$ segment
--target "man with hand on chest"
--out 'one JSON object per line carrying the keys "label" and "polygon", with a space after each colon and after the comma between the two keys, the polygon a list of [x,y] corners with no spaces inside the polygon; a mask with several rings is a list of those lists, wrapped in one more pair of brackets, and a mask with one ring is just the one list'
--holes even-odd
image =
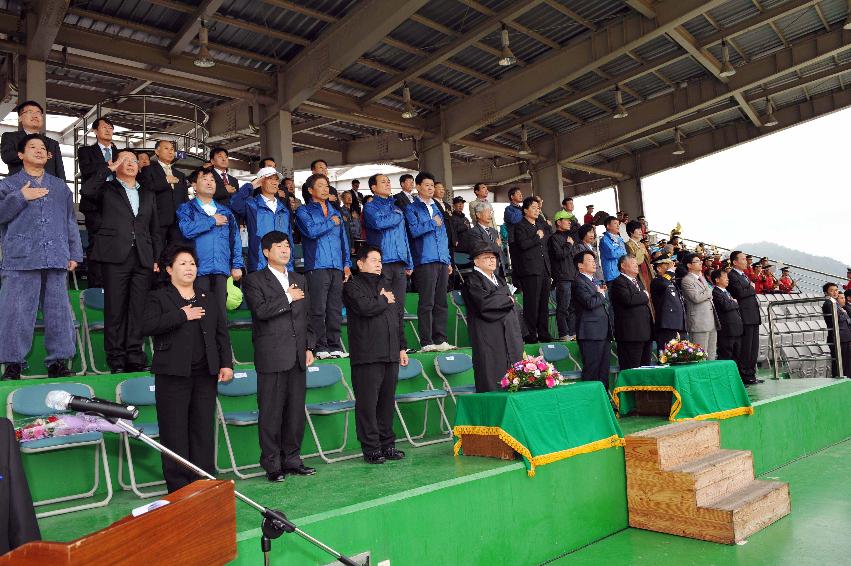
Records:
{"label": "man with hand on chest", "polygon": [[626,255],[618,259],[620,275],[609,284],[609,294],[614,316],[614,336],[616,341],[618,364],[621,370],[650,365],[653,332],[653,320],[650,308],[650,297],[642,282],[638,279],[639,269],[636,256]]}
{"label": "man with hand on chest", "polygon": [[184,174],[174,167],[176,151],[174,142],[170,140],[158,140],[155,147],[156,161],[150,166],[143,169],[140,173],[141,184],[147,189],[152,191],[156,197],[156,205],[160,230],[160,236],[164,249],[169,243],[183,241],[183,236],[178,225],[176,213],[183,203],[188,202],[188,188]]}

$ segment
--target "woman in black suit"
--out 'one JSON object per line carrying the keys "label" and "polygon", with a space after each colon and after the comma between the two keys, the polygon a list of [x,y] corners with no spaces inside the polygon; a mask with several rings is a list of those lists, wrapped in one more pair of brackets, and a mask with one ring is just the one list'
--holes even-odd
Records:
{"label": "woman in black suit", "polygon": [[[197,259],[193,248],[185,244],[173,244],[166,249],[160,262],[171,281],[148,296],[142,330],[146,336],[153,336],[154,348],[152,371],[155,375],[156,406],[161,442],[167,447],[210,473],[214,474],[214,416],[218,382],[225,382],[233,379],[231,346],[226,323],[213,303],[214,297],[196,291],[194,285],[197,273]],[[164,456],[162,460],[163,473],[170,493],[198,479],[195,474]]]}
{"label": "woman in black suit", "polygon": [[551,234],[550,226],[539,219],[541,209],[537,197],[527,197],[522,203],[523,219],[514,227],[514,250],[513,277],[523,293],[523,312],[527,333],[524,337],[525,343],[549,342],[553,340],[548,331],[549,293],[552,282],[547,242]]}

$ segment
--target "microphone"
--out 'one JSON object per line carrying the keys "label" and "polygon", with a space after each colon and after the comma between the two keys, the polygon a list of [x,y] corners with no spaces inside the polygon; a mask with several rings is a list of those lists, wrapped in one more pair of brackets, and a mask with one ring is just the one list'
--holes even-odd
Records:
{"label": "microphone", "polygon": [[138,410],[135,406],[116,403],[96,398],[89,398],[77,396],[61,390],[53,390],[48,393],[44,401],[46,406],[54,410],[60,411],[71,410],[81,412],[89,412],[98,413],[108,418],[112,418],[132,420],[138,418]]}

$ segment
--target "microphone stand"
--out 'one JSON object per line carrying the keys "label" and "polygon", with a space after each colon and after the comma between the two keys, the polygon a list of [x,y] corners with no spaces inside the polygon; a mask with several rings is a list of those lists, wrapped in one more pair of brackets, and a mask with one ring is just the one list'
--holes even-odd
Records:
{"label": "microphone stand", "polygon": [[[268,566],[272,540],[280,537],[285,533],[294,533],[330,555],[336,560],[347,566],[359,566],[354,561],[298,528],[295,524],[290,521],[282,511],[268,508],[256,502],[234,489],[234,494],[238,499],[257,510],[263,518],[262,526],[261,549],[264,555],[264,563]],[[122,428],[133,438],[137,439],[157,451],[166,455],[186,468],[207,479],[216,480],[217,478],[153,439],[123,420],[104,416],[98,413],[93,413]]]}

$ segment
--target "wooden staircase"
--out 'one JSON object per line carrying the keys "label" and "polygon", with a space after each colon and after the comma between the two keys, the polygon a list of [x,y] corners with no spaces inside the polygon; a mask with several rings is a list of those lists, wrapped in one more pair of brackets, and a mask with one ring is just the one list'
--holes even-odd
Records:
{"label": "wooden staircase", "polygon": [[754,480],[752,453],[748,451],[720,449],[719,423],[712,421],[687,421],[654,428],[627,436],[625,446],[629,524],[633,527],[726,544],[739,542],[791,512],[788,483],[783,482]]}

